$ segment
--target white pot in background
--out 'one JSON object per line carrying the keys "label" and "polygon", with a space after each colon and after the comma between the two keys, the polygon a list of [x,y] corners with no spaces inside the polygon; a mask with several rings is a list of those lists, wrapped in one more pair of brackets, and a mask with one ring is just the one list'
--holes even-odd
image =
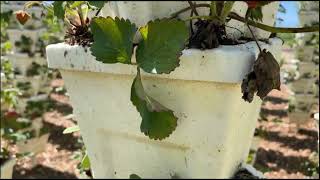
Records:
{"label": "white pot in background", "polygon": [[15,54],[10,54],[6,55],[6,59],[8,59],[11,63],[14,69],[15,68],[16,68],[22,73],[20,74],[26,76],[26,73],[28,69],[32,64],[34,62],[40,65],[46,65],[46,63],[45,59],[38,54],[34,54],[36,55],[33,57],[29,57],[28,54],[24,53],[13,53]]}
{"label": "white pot in background", "polygon": [[[94,178],[127,178],[134,173],[144,178],[170,178],[174,173],[182,178],[227,178],[232,176],[242,162],[246,160],[249,150],[260,108],[261,101],[257,96],[252,103],[245,102],[241,97],[241,81],[249,71],[258,53],[255,42],[248,43],[234,46],[221,46],[215,49],[202,51],[195,49],[184,50],[181,57],[180,66],[168,75],[156,75],[142,72],[143,84],[147,93],[166,107],[170,108],[179,119],[177,128],[168,138],[161,141],[151,140],[140,132],[141,116],[130,100],[130,91],[132,82],[136,74],[136,66],[123,64],[104,64],[95,60],[90,51],[86,52],[82,46],[72,46],[62,43],[47,46],[47,58],[49,67],[59,69],[65,82],[71,101],[90,159]],[[278,59],[282,43],[280,39],[270,39],[270,45],[261,43],[262,48],[269,49]]]}
{"label": "white pot in background", "polygon": [[10,159],[7,161],[2,165],[1,166],[1,173],[0,175],[1,179],[12,179],[13,168],[16,163],[16,159],[12,158],[13,159]]}
{"label": "white pot in background", "polygon": [[28,77],[21,75],[16,75],[16,78],[14,80],[14,84],[17,85],[19,83],[23,83],[30,82],[31,86],[25,93],[28,95],[33,96],[37,95],[41,89],[42,85],[44,84],[44,80],[43,76],[39,75],[34,76],[30,77]]}
{"label": "white pot in background", "polygon": [[[262,10],[263,18],[261,22],[258,23],[260,23],[271,26],[275,26],[276,18],[276,14],[277,14],[280,3],[279,1],[276,1],[262,7]],[[256,37],[256,38],[261,39],[268,39],[271,33],[264,30],[257,28],[252,27],[254,26],[250,26]],[[245,36],[248,37],[252,37],[252,36],[249,29],[245,25],[245,32],[246,32]]]}
{"label": "white pot in background", "polygon": [[21,41],[21,36],[23,35],[30,38],[33,42],[31,46],[31,52],[34,52],[36,48],[36,43],[42,34],[43,33],[47,31],[47,29],[43,28],[39,29],[32,30],[22,29],[8,29],[7,31],[9,38],[9,40],[13,46],[13,52],[18,53],[19,53],[17,47],[15,46],[15,42],[17,41]]}
{"label": "white pot in background", "polygon": [[[102,10],[102,16],[109,16],[113,17],[118,16],[129,20],[137,25],[138,27],[143,26],[153,19],[169,17],[174,13],[186,7],[190,7],[187,1],[137,1],[109,1]],[[248,29],[244,23],[234,20],[230,20],[226,25],[230,27],[226,27],[227,35],[233,38],[237,39],[244,34],[247,37],[252,37]],[[278,2],[274,2],[270,4],[263,7],[263,18],[262,23],[273,26],[276,18],[275,15],[278,10],[279,4]],[[247,4],[242,1],[236,1],[233,7],[232,11],[243,17],[245,17],[246,12],[248,8]],[[257,38],[262,39],[267,39],[271,33],[265,31],[252,28],[254,31]],[[209,15],[209,8],[204,7],[202,8],[197,8],[199,15]],[[190,16],[190,10],[179,15],[178,18],[185,19]],[[192,1],[198,4],[203,3],[210,3],[210,1]]]}

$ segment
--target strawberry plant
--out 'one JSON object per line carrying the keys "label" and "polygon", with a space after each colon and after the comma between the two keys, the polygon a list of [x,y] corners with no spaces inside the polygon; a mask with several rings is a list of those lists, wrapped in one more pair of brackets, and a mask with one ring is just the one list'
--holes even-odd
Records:
{"label": "strawberry plant", "polygon": [[[173,111],[159,103],[158,101],[146,93],[144,89],[140,71],[153,74],[168,74],[173,71],[179,66],[179,58],[184,48],[209,49],[216,48],[222,45],[233,45],[238,43],[237,39],[229,38],[226,33],[226,22],[231,19],[244,23],[251,31],[250,26],[274,33],[294,33],[319,31],[319,25],[300,28],[281,28],[269,26],[260,22],[263,16],[262,11],[262,7],[273,1],[246,1],[248,5],[248,10],[245,17],[241,17],[236,13],[232,11],[235,1],[211,1],[211,3],[197,4],[195,2],[187,1],[189,6],[174,13],[169,17],[153,20],[142,26],[138,27],[129,20],[117,17],[103,17],[99,16],[100,10],[107,1],[56,1],[49,6],[46,6],[47,10],[53,12],[54,16],[64,21],[67,28],[65,38],[65,42],[71,45],[75,44],[90,47],[91,54],[95,57],[97,61],[108,64],[119,63],[133,65],[137,66],[137,74],[132,83],[130,100],[140,114],[142,119],[140,127],[140,131],[151,139],[161,140],[169,136],[176,129],[178,118],[174,115]],[[243,81],[242,86],[243,100],[251,102],[256,94],[262,99],[273,89],[280,89],[280,84],[279,65],[272,54],[264,49],[261,49],[252,31],[252,35],[251,39],[255,40],[260,52],[257,60],[252,67],[253,71],[248,73],[247,77]],[[199,8],[207,8],[210,12],[206,15],[200,16],[197,10]],[[184,19],[178,18],[179,14],[192,10],[190,17]],[[96,15],[89,19],[88,12],[92,10],[96,11]],[[141,36],[140,40],[136,42],[136,34]],[[131,62],[132,56],[135,56],[136,62]],[[186,22],[191,23],[190,27],[186,26]],[[194,26],[191,25],[196,21]]]}

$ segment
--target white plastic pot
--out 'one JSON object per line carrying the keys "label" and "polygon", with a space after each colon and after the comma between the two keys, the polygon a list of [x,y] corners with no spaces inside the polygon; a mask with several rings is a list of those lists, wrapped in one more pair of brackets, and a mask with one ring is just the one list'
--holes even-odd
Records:
{"label": "white plastic pot", "polygon": [[30,77],[22,76],[23,75],[18,75],[17,75],[15,80],[14,78],[14,82],[17,86],[18,83],[23,83],[30,82],[31,86],[29,90],[26,91],[26,94],[33,96],[37,95],[41,89],[41,88],[44,83],[44,78],[40,75],[38,75]]}
{"label": "white plastic pot", "polygon": [[[280,3],[279,1],[276,1],[262,7],[262,11],[263,17],[261,22],[258,22],[269,26],[275,26],[276,18],[276,14],[277,14]],[[267,31],[257,28],[250,26],[251,27],[253,32],[258,39],[268,39],[271,33]],[[252,36],[249,29],[245,26],[246,37],[252,37]]]}
{"label": "white plastic pot", "polygon": [[41,29],[30,30],[24,29],[8,29],[7,31],[9,39],[9,40],[13,46],[13,51],[16,53],[18,53],[18,50],[16,46],[15,47],[15,42],[20,41],[21,41],[22,34],[23,35],[30,38],[33,42],[31,46],[31,52],[34,52],[36,48],[36,43],[42,34],[43,33],[47,31],[45,28],[41,28]]}
{"label": "white plastic pot", "polygon": [[13,67],[13,68],[17,68],[21,73],[22,75],[26,75],[26,73],[28,69],[32,64],[34,62],[40,65],[46,65],[46,63],[45,58],[42,57],[38,54],[37,54],[33,57],[29,57],[28,54],[24,53],[15,53],[13,54],[7,54],[6,57],[11,63]]}
{"label": "white plastic pot", "polygon": [[[149,21],[154,20],[158,18],[170,17],[172,13],[174,13],[184,8],[189,7],[189,5],[187,1],[125,1],[109,1],[104,7],[101,12],[103,16],[109,16],[114,17],[116,16],[128,19],[139,27],[146,25]],[[227,35],[237,40],[240,36],[252,37],[247,27],[244,23],[234,20],[230,20],[226,25]],[[276,18],[275,15],[278,9],[279,4],[278,2],[274,2],[267,5],[262,8],[263,14],[263,18],[262,23],[273,26]],[[232,11],[243,17],[245,17],[246,12],[248,8],[247,4],[242,1],[236,1],[233,7]],[[257,38],[262,39],[267,39],[271,33],[265,31],[252,28]],[[199,15],[209,15],[209,8],[204,7],[202,8],[197,8]],[[191,11],[190,10],[180,14],[178,17],[182,19],[187,19],[190,15]],[[210,1],[192,1],[198,4],[205,3],[210,3]]]}
{"label": "white plastic pot", "polygon": [[[197,49],[184,50],[179,66],[171,73],[167,75],[161,75],[149,74],[142,72],[143,84],[147,93],[166,107],[170,108],[179,119],[177,128],[168,138],[161,141],[151,140],[140,132],[141,117],[130,100],[130,90],[132,82],[136,74],[136,66],[121,64],[104,64],[95,60],[91,53],[80,46],[72,46],[62,43],[47,46],[47,58],[49,67],[59,69],[65,82],[71,101],[90,159],[94,178],[127,178],[134,173],[144,178],[170,178],[174,173],[182,178],[230,178],[242,162],[246,160],[249,150],[260,108],[261,101],[258,97],[251,103],[245,102],[241,97],[241,81],[249,71],[259,51],[254,42],[233,46],[222,46],[215,49],[202,51]],[[270,39],[270,45],[261,43],[262,48],[268,49],[278,58],[282,42],[278,39]]]}
{"label": "white plastic pot", "polygon": [[10,159],[7,161],[2,165],[1,166],[1,173],[0,175],[1,179],[12,179],[13,168],[16,163],[16,159],[12,158],[13,159]]}

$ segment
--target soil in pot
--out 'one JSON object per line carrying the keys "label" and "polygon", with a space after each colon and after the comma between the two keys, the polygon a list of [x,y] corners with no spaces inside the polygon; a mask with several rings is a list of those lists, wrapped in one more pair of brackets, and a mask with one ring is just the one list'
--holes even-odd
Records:
{"label": "soil in pot", "polygon": [[89,20],[87,17],[87,21],[86,19],[85,24],[79,24],[81,25],[74,24],[70,27],[68,29],[65,36],[65,42],[68,44],[72,45],[79,44],[77,45],[87,46],[93,41],[93,37],[92,34],[89,29]]}

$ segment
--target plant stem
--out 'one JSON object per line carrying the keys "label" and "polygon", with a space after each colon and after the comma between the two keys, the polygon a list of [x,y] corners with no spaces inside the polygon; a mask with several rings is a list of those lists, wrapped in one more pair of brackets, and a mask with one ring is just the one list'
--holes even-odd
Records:
{"label": "plant stem", "polygon": [[232,18],[233,19],[237,20],[244,23],[248,23],[250,25],[261,29],[269,32],[276,33],[297,33],[310,32],[314,32],[319,31],[319,25],[309,27],[297,28],[284,28],[274,27],[259,23],[255,22],[251,20],[247,20],[244,18],[240,16],[233,12],[231,12],[228,17]]}
{"label": "plant stem", "polygon": [[77,7],[77,11],[80,18],[81,25],[84,26],[85,25],[85,21],[84,21],[82,12],[81,7]]}
{"label": "plant stem", "polygon": [[[256,27],[269,32],[276,33],[297,33],[310,32],[314,32],[319,31],[319,25],[309,27],[299,28],[284,28],[274,27],[259,23],[255,22],[251,20],[248,20],[247,23],[252,26]],[[227,16],[233,19],[237,20],[241,22],[246,23],[246,19],[233,12],[229,12],[231,13]],[[172,14],[170,18],[175,18],[180,14],[185,12],[191,9],[191,7],[187,7],[185,8],[180,10]],[[186,21],[187,21],[191,19],[196,19],[200,18],[207,19],[213,19],[213,17],[207,16],[196,16],[186,19]],[[195,4],[194,7],[206,7],[210,8],[210,5],[208,4]]]}
{"label": "plant stem", "polygon": [[196,16],[200,16],[199,15],[196,9],[194,4],[190,1],[187,1],[189,4],[192,10],[195,14]]}
{"label": "plant stem", "polygon": [[228,16],[232,8],[235,1],[227,1],[224,5],[222,10],[221,13],[220,17],[221,21],[221,24],[225,24],[226,17]]}
{"label": "plant stem", "polygon": [[246,24],[247,26],[250,31],[250,32],[253,37],[253,38],[257,45],[259,49],[260,54],[262,51],[260,45],[259,45],[257,40],[253,32],[250,27],[250,24],[249,26],[247,22]]}
{"label": "plant stem", "polygon": [[102,9],[103,8],[99,8],[95,15],[96,16],[98,16],[100,12]]}
{"label": "plant stem", "polygon": [[186,19],[184,19],[184,21],[188,21],[194,19],[213,19],[213,17],[211,16],[192,16],[194,17],[190,17]]}
{"label": "plant stem", "polygon": [[210,8],[211,12],[211,16],[217,16],[216,7],[216,2],[215,1],[211,1]]}
{"label": "plant stem", "polygon": [[[170,19],[175,18],[180,14],[185,12],[191,9],[190,5],[189,7],[184,8],[176,12],[171,14]],[[208,4],[194,4],[194,6],[195,8],[200,7],[210,7],[210,5]]]}

